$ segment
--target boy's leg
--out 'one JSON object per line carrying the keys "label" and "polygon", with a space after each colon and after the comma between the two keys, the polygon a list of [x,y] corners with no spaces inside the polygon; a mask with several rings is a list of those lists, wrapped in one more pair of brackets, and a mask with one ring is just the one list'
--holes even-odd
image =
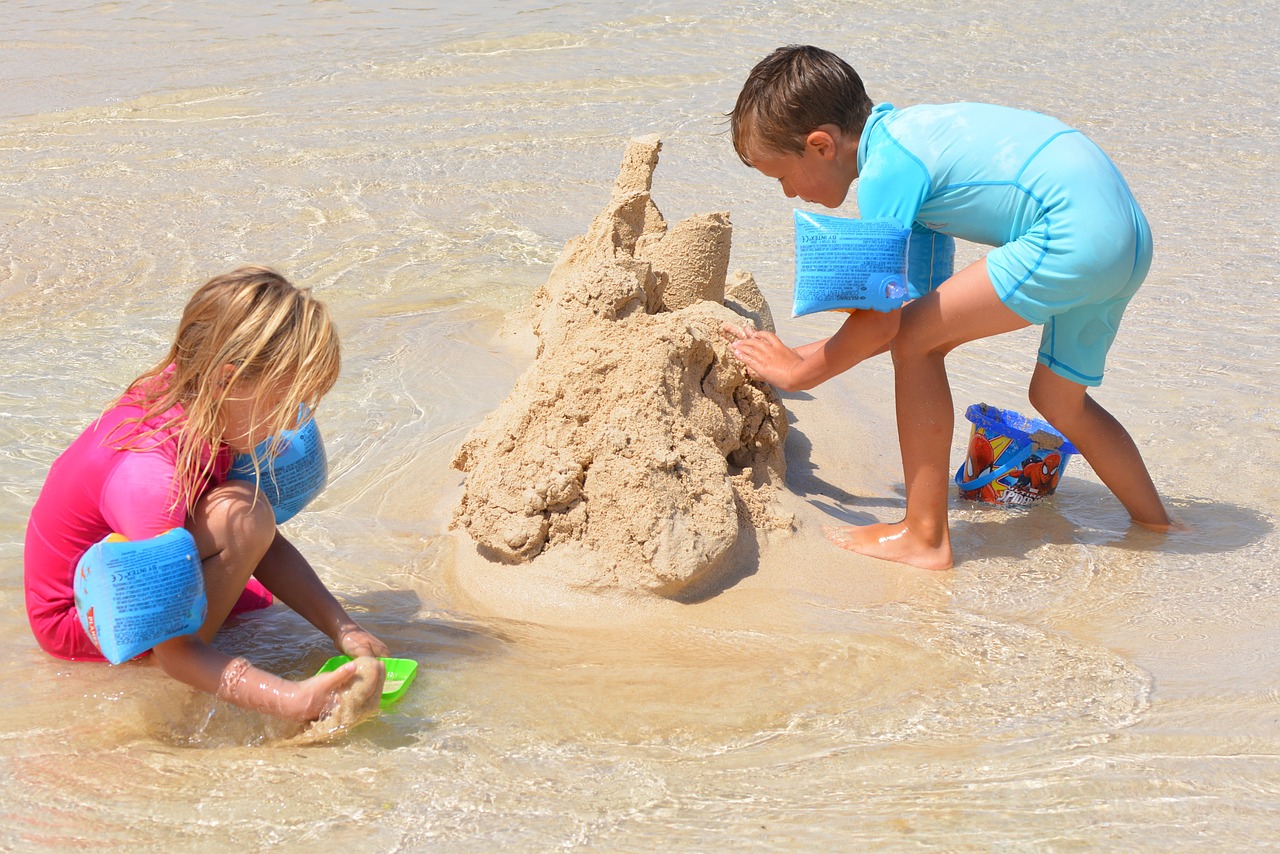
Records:
{"label": "boy's leg", "polygon": [[221,485],[210,488],[197,502],[188,524],[202,559],[208,609],[207,617],[198,634],[207,644],[225,621],[276,536],[274,516],[270,504],[249,481],[229,481]]}
{"label": "boy's leg", "polygon": [[947,502],[950,480],[950,450],[954,427],[953,404],[944,362],[945,356],[959,344],[1022,328],[1029,324],[1002,303],[988,277],[985,260],[977,261],[955,275],[933,292],[907,306],[893,347],[897,420],[907,499],[906,516],[898,522],[829,530],[828,536],[841,547],[866,555],[928,569],[946,569],[953,563],[947,519]]}
{"label": "boy's leg", "polygon": [[1172,524],[1136,445],[1124,427],[1086,392],[1086,387],[1060,376],[1044,365],[1037,364],[1029,390],[1029,399],[1035,409],[1076,447],[1102,481],[1123,504],[1135,523],[1157,530],[1169,530]]}

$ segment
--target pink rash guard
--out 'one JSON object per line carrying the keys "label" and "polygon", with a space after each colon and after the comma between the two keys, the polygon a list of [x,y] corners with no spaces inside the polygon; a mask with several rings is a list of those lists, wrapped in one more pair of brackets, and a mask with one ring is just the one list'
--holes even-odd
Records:
{"label": "pink rash guard", "polygon": [[[25,538],[24,581],[29,622],[39,645],[50,654],[67,660],[106,660],[83,630],[76,612],[72,587],[76,564],[89,547],[114,531],[132,540],[148,539],[185,523],[188,508],[210,484],[205,482],[194,497],[179,493],[176,478],[176,427],[167,428],[125,449],[130,439],[167,420],[173,409],[150,422],[123,424],[124,420],[142,415],[142,408],[128,400],[115,406],[87,428],[53,464],[30,516]],[[272,595],[252,578],[232,613],[270,605]],[[223,448],[215,462],[212,483],[223,483],[231,463],[231,451]]]}

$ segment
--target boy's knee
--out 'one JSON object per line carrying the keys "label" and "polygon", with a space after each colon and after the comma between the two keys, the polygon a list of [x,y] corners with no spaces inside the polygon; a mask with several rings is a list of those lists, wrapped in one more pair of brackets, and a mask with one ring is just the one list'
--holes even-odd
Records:
{"label": "boy's knee", "polygon": [[921,352],[916,337],[912,335],[906,326],[902,326],[889,344],[889,350],[891,358],[895,366],[903,361],[917,355]]}
{"label": "boy's knee", "polygon": [[934,342],[904,323],[890,343],[890,354],[895,365],[914,360],[919,360],[934,355],[945,356],[948,351],[940,347]]}
{"label": "boy's knee", "polygon": [[945,327],[935,321],[928,306],[934,305],[937,301],[931,301],[924,307],[925,300],[917,300],[902,310],[896,332],[890,344],[892,356],[896,363],[901,360],[916,360],[932,357],[944,357],[960,343],[949,339]]}

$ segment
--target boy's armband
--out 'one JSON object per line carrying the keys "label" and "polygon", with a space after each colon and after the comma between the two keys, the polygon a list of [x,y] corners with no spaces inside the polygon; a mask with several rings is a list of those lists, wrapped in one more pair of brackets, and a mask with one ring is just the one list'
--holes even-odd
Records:
{"label": "boy's armband", "polygon": [[[315,420],[304,411],[299,415],[306,420],[298,429],[282,431],[279,437],[271,437],[259,444],[253,454],[241,454],[234,459],[228,478],[254,481],[270,502],[277,525],[290,519],[322,492],[327,482],[328,469],[326,452]],[[259,460],[259,466],[255,470],[254,456]]]}
{"label": "boy's armband", "polygon": [[911,231],[892,219],[864,220],[818,214],[796,209],[794,213],[796,257],[793,317],[829,310],[871,309],[886,312],[899,308],[908,297],[907,276],[907,253]]}
{"label": "boy's armband", "polygon": [[82,627],[111,664],[120,664],[166,640],[198,631],[208,611],[201,561],[193,536],[185,528],[174,528],[154,538],[132,542],[116,533],[91,546],[78,562],[73,583],[74,600]]}
{"label": "boy's armband", "polygon": [[915,223],[912,227],[908,251],[908,296],[913,300],[934,290],[954,274],[955,239],[950,236]]}

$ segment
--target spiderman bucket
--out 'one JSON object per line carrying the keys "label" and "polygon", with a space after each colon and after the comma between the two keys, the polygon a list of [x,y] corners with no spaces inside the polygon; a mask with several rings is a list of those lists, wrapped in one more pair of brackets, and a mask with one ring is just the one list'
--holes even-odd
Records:
{"label": "spiderman bucket", "polygon": [[962,498],[1006,505],[1030,505],[1052,495],[1071,457],[1079,451],[1046,422],[983,404],[968,406],[965,416],[972,423],[966,460],[954,477]]}

